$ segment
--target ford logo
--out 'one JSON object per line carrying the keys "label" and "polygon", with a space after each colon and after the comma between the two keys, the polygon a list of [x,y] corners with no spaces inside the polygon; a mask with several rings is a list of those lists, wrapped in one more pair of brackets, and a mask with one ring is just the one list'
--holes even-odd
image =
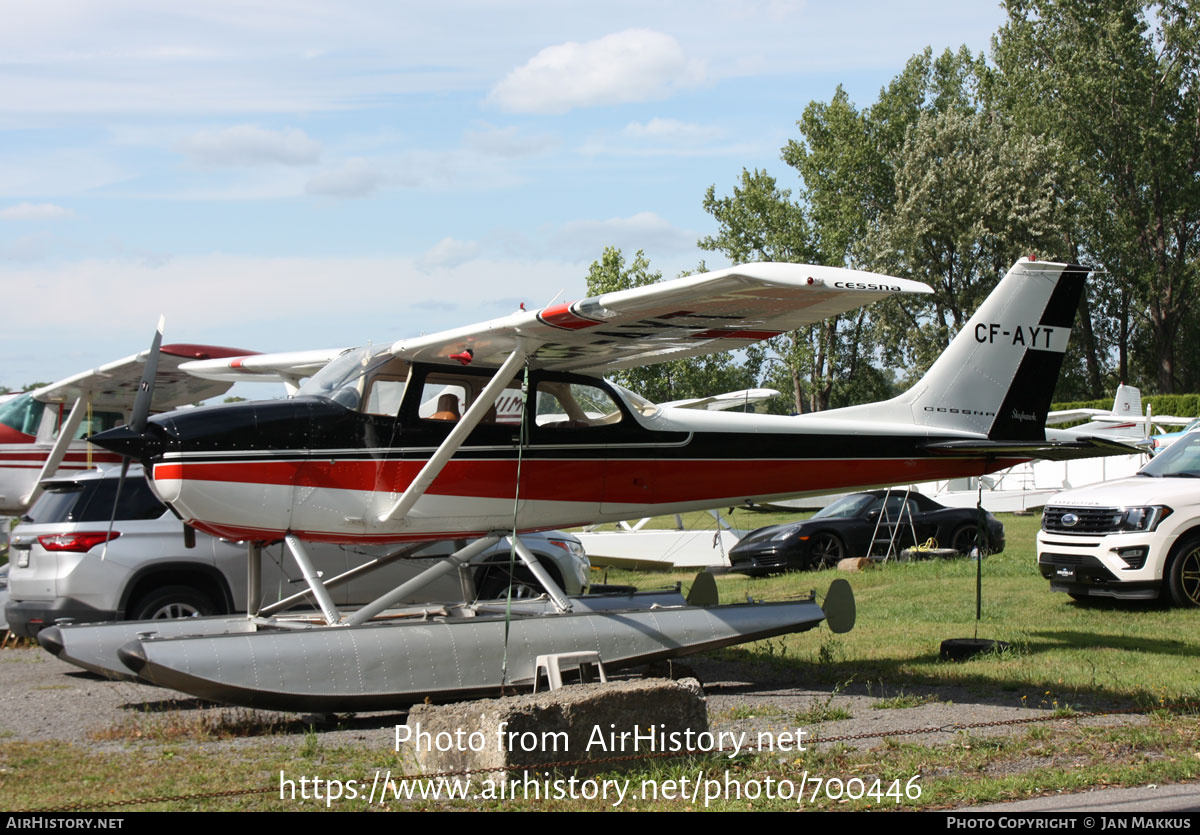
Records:
{"label": "ford logo", "polygon": [[1074,527],[1079,521],[1079,516],[1073,513],[1066,513],[1061,518],[1061,524],[1065,527]]}

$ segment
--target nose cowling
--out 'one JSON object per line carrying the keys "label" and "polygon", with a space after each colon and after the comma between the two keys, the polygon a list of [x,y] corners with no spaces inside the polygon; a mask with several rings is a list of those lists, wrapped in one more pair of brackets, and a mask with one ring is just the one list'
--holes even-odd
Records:
{"label": "nose cowling", "polygon": [[160,425],[150,422],[145,429],[139,432],[128,426],[120,426],[88,437],[89,443],[143,463],[148,463],[162,454],[166,445],[165,433]]}
{"label": "nose cowling", "polygon": [[88,440],[104,448],[148,464],[160,462],[166,453],[203,454],[237,451],[297,450],[332,438],[335,446],[353,446],[361,434],[356,413],[328,400],[317,398],[295,398],[285,400],[219,404],[164,413],[150,418],[143,431],[139,432],[125,425],[93,436]]}

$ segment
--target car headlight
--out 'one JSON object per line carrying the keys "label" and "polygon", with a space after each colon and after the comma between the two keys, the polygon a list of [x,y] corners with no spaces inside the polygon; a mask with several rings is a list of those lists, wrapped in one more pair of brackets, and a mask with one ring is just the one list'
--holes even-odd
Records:
{"label": "car headlight", "polygon": [[1119,532],[1146,532],[1155,530],[1159,523],[1174,511],[1168,506],[1146,506],[1122,508],[1115,521],[1114,531]]}
{"label": "car headlight", "polygon": [[787,539],[793,537],[798,533],[798,529],[790,528],[779,532],[770,537],[770,541],[777,541]]}
{"label": "car headlight", "polygon": [[550,543],[567,551],[577,558],[581,559],[586,558],[586,553],[582,544],[578,542],[570,540],[550,540]]}

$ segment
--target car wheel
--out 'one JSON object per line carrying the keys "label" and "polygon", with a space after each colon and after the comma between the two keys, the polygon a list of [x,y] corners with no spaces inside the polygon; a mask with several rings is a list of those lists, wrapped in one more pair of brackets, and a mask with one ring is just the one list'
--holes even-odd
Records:
{"label": "car wheel", "polygon": [[825,532],[816,534],[810,540],[809,561],[809,567],[813,569],[834,568],[845,556],[845,546],[835,534]]}
{"label": "car wheel", "polygon": [[[489,600],[507,599],[508,595],[509,579],[509,570],[507,564],[494,564],[488,566],[481,571],[476,581],[478,599]],[[513,599],[530,599],[538,597],[544,593],[542,586],[525,566],[519,565],[513,570],[512,595]],[[561,584],[554,571],[547,569],[552,579]]]}
{"label": "car wheel", "polygon": [[[968,556],[979,540],[979,530],[977,525],[973,524],[963,525],[956,529],[951,538],[950,547],[963,556]],[[986,556],[986,550],[982,549],[984,553]]]}
{"label": "car wheel", "polygon": [[168,619],[205,616],[217,613],[217,609],[208,596],[193,588],[185,586],[167,586],[153,591],[139,599],[129,610],[131,619],[135,620]]}
{"label": "car wheel", "polygon": [[1168,582],[1168,588],[1172,600],[1176,605],[1190,607],[1200,606],[1200,538],[1194,537],[1187,540],[1178,548],[1170,564]]}

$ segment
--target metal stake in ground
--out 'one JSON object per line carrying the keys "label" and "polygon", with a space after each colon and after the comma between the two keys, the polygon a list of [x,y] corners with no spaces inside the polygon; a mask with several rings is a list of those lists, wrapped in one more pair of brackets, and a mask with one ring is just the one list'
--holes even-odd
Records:
{"label": "metal stake in ground", "polygon": [[982,613],[982,563],[989,546],[986,521],[986,513],[982,505],[982,480],[977,485],[977,533],[975,546],[970,551],[971,558],[976,561],[976,608],[974,637],[949,639],[942,641],[940,648],[940,659],[945,660],[965,660],[983,653],[994,653],[1006,650],[1010,645],[1006,642],[978,638],[978,628]]}

